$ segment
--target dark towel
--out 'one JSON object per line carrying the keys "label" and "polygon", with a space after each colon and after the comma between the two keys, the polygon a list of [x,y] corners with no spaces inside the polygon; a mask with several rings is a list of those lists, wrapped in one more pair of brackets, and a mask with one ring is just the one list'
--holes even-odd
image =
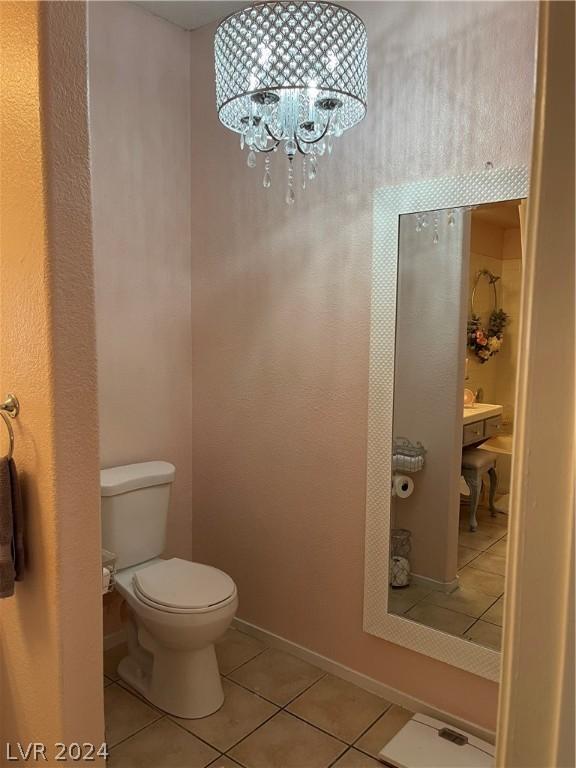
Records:
{"label": "dark towel", "polygon": [[12,508],[13,520],[13,553],[15,573],[15,581],[22,581],[24,570],[24,519],[22,499],[18,475],[14,459],[9,459],[9,468]]}
{"label": "dark towel", "polygon": [[0,598],[11,597],[14,593],[14,581],[22,579],[24,567],[23,528],[23,514],[21,497],[17,473],[13,460],[6,457],[0,459]]}

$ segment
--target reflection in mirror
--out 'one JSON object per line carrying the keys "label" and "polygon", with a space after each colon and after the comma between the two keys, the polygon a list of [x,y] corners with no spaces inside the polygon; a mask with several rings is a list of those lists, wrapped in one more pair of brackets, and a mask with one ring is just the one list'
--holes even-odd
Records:
{"label": "reflection in mirror", "polygon": [[518,200],[400,216],[399,235],[394,414],[393,481],[389,612],[492,649],[500,649],[508,518],[508,501],[514,418],[514,395],[519,346],[518,332],[522,259],[521,221],[525,202]]}

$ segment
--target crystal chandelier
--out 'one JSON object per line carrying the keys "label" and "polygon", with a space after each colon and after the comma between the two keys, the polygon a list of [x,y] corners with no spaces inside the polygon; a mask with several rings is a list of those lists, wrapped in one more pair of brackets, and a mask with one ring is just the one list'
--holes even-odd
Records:
{"label": "crystal chandelier", "polygon": [[228,128],[240,134],[240,146],[247,151],[247,165],[252,168],[257,166],[257,154],[264,157],[263,187],[271,187],[271,156],[283,150],[288,162],[288,182],[286,202],[291,205],[295,200],[295,157],[301,157],[300,184],[304,190],[308,181],[316,177],[319,159],[325,152],[332,153],[333,139],[358,123],[366,114],[367,80],[367,38],[364,23],[354,12],[330,2],[258,2],[225,18],[216,30],[215,41],[216,100],[220,121]]}

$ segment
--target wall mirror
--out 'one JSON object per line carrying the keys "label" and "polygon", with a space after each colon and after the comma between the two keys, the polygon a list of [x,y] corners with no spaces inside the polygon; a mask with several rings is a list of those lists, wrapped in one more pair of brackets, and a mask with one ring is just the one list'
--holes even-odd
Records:
{"label": "wall mirror", "polygon": [[516,373],[520,349],[519,324],[522,275],[522,230],[528,181],[526,168],[490,169],[468,176],[440,179],[378,190],[374,198],[374,241],[372,301],[364,630],[493,680],[498,680],[505,573]]}

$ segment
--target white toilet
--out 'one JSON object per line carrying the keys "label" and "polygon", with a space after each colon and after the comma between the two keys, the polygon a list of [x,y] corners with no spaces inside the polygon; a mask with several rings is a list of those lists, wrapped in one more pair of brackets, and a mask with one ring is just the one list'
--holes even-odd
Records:
{"label": "white toilet", "polygon": [[166,520],[175,467],[167,462],[148,462],[101,470],[102,546],[117,556],[116,588],[128,604],[130,617],[127,627],[129,655],[121,661],[118,670],[120,677],[160,709],[182,718],[201,718],[213,713],[222,705],[224,698],[214,646],[215,641],[224,634],[235,614],[238,603],[236,586],[229,576],[216,568],[175,558],[164,560],[159,557],[164,547]]}

